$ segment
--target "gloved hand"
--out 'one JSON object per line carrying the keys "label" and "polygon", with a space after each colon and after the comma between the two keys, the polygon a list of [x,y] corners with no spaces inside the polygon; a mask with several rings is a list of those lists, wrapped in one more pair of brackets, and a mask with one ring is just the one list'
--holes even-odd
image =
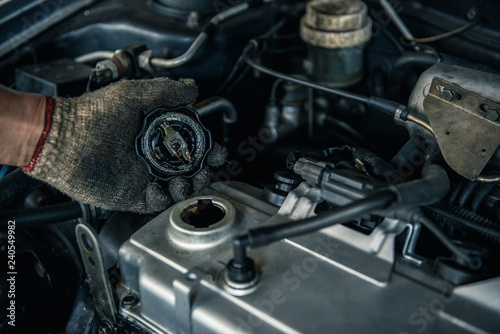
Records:
{"label": "gloved hand", "polygon": [[[197,89],[195,85],[163,78],[146,80],[124,80],[75,98],[47,98],[46,113],[46,126],[30,164],[22,169],[30,175],[47,182],[68,195],[82,202],[111,210],[151,213],[165,209],[175,201],[184,199],[194,191],[203,188],[209,181],[209,170],[206,166],[201,172],[190,180],[179,177],[170,181],[167,190],[154,182],[144,163],[136,154],[134,141],[142,126],[144,115],[158,106],[173,107],[194,102],[197,95]],[[216,144],[207,158],[207,165],[217,167],[225,162],[226,152],[224,148]]]}

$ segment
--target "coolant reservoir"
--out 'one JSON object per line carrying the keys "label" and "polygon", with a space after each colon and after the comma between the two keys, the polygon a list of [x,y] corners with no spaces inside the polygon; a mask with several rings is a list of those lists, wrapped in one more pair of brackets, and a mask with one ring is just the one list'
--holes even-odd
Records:
{"label": "coolant reservoir", "polygon": [[300,33],[302,40],[308,44],[308,70],[314,80],[331,87],[347,87],[357,83],[363,78],[363,59],[364,47],[371,37],[372,20],[367,16],[367,5],[361,1],[355,0],[314,0],[307,3],[306,14],[301,18]]}

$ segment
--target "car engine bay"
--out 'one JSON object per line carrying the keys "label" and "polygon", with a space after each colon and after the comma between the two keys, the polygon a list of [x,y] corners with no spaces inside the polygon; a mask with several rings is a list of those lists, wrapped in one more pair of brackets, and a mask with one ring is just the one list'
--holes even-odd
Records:
{"label": "car engine bay", "polygon": [[[199,95],[195,104],[176,108],[160,107],[148,113],[134,143],[139,158],[146,164],[152,179],[165,183],[176,177],[192,178],[204,169],[208,155],[219,143],[228,149],[227,162],[211,172],[211,184],[156,214],[111,211],[77,201],[11,166],[0,169],[0,251],[3,269],[0,276],[1,333],[397,333],[500,333],[500,24],[497,19],[500,4],[494,1],[364,0],[257,1],[227,0],[70,0],[0,1],[0,83],[15,90],[59,97],[76,97],[118,81],[167,77],[197,84]],[[16,286],[9,281],[9,239],[16,233]],[[9,292],[15,293],[15,310],[8,307],[12,301]]]}

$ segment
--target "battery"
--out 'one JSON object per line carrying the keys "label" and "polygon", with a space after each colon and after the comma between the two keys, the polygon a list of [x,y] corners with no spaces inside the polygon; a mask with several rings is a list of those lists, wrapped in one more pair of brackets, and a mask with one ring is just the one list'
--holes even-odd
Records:
{"label": "battery", "polygon": [[15,84],[18,91],[41,94],[47,96],[56,96],[63,97],[78,96],[85,92],[88,80],[92,70],[91,66],[74,62],[72,59],[61,59],[41,64],[28,65],[15,69]]}

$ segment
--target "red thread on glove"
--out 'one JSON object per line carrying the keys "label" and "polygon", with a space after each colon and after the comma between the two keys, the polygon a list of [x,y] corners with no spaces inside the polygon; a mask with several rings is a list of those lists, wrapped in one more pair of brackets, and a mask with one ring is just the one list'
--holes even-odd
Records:
{"label": "red thread on glove", "polygon": [[45,123],[43,131],[37,144],[37,146],[31,159],[28,165],[22,167],[23,172],[31,172],[34,170],[40,156],[43,150],[47,137],[52,125],[52,120],[54,112],[55,106],[55,100],[51,97],[46,96],[45,115]]}

